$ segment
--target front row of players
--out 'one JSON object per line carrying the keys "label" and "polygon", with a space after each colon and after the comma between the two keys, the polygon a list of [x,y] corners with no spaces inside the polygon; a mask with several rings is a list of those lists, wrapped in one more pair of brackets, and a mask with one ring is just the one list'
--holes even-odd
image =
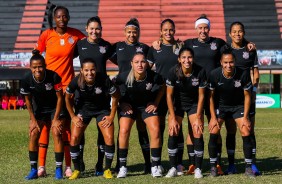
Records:
{"label": "front row of players", "polygon": [[[69,179],[76,179],[81,175],[79,142],[91,119],[95,117],[105,140],[105,158],[106,156],[104,178],[113,178],[110,170],[115,150],[114,139],[114,118],[119,102],[119,143],[118,148],[120,166],[117,178],[123,178],[127,176],[127,169],[126,164],[128,152],[130,132],[133,124],[137,117],[141,117],[148,128],[150,135],[151,165],[151,173],[153,177],[161,177],[164,173],[161,163],[161,151],[160,124],[158,116],[158,105],[166,90],[167,103],[169,111],[168,126],[168,147],[169,159],[171,167],[165,177],[173,177],[177,175],[177,138],[183,118],[186,111],[192,130],[194,138],[195,162],[194,178],[202,178],[202,167],[204,147],[203,135],[204,127],[204,100],[208,97],[210,104],[211,119],[208,126],[210,135],[208,146],[211,169],[211,176],[217,176],[217,141],[221,125],[226,118],[232,119],[237,123],[243,139],[243,149],[246,165],[245,174],[250,177],[254,177],[251,167],[252,161],[252,144],[250,138],[250,129],[249,112],[251,100],[251,92],[252,85],[249,70],[243,71],[234,66],[235,57],[229,49],[223,51],[221,59],[221,67],[214,69],[207,78],[205,71],[193,63],[194,53],[190,48],[182,48],[179,53],[178,64],[169,71],[166,86],[161,76],[149,69],[148,64],[143,53],[136,53],[131,62],[131,71],[119,74],[112,82],[108,77],[96,72],[96,62],[88,58],[83,61],[79,75],[72,80],[67,89],[65,99],[63,99],[61,84],[61,79],[56,73],[46,69],[45,60],[41,55],[35,54],[30,60],[31,73],[28,73],[22,83],[21,94],[25,95],[25,99],[30,116],[29,135],[29,153],[31,170],[26,179],[33,179],[37,177],[38,141],[40,130],[43,125],[52,127],[56,165],[55,179],[62,179],[63,144],[62,135],[63,124],[60,118],[68,112],[72,120],[70,150],[75,170]],[[75,90],[79,93],[77,103],[73,105],[73,98]],[[209,96],[204,95],[208,87],[210,91]],[[67,109],[62,109],[65,102]],[[233,123],[232,120],[225,123]],[[112,103],[110,108],[110,99]]]}

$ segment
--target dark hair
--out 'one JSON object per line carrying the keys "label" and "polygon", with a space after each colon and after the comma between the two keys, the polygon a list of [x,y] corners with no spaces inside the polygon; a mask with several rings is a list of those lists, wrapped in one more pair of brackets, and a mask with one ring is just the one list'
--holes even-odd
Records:
{"label": "dark hair", "polygon": [[140,29],[139,20],[138,22],[137,18],[132,18],[126,23],[125,28],[129,26],[133,26],[137,28],[139,31]]}
{"label": "dark hair", "polygon": [[241,29],[242,27],[244,34],[245,32],[245,28],[243,24],[244,23],[242,23],[238,21],[237,21],[235,22],[234,22],[230,25],[229,30],[231,32],[233,26],[237,25],[241,26]]}
{"label": "dark hair", "polygon": [[227,45],[223,46],[223,48],[221,54],[221,60],[224,55],[230,55],[228,54],[232,55],[233,59],[234,58],[235,61],[235,56],[233,52],[232,53],[232,48],[229,46]]}
{"label": "dark hair", "polygon": [[161,24],[160,29],[162,29],[163,25],[167,22],[168,22],[173,25],[173,26],[175,30],[175,24],[173,20],[171,19],[166,19],[162,21]]}
{"label": "dark hair", "polygon": [[[176,75],[178,79],[179,80],[183,80],[185,77],[182,70],[181,63],[178,63],[176,68],[175,71]],[[194,59],[194,51],[190,48],[186,47],[182,47],[179,52],[178,58],[180,58],[183,52],[187,51],[191,53],[191,54]]]}
{"label": "dark hair", "polygon": [[51,4],[50,8],[49,6],[48,15],[48,20],[49,28],[52,29],[53,29],[53,18],[57,10],[62,9],[60,10],[65,10],[67,14],[67,18],[70,19],[69,11],[66,7],[62,6],[56,6],[55,4]]}
{"label": "dark hair", "polygon": [[[78,86],[81,88],[79,89],[84,89],[85,87],[85,81],[84,77],[80,72],[78,79]],[[96,62],[91,58],[85,58],[81,63],[81,68],[83,68],[83,65],[86,63],[90,63],[94,64],[96,70]]]}
{"label": "dark hair", "polygon": [[100,26],[102,29],[102,24],[100,18],[97,16],[89,18],[86,24],[87,27],[90,23],[94,22],[97,22]]}
{"label": "dark hair", "polygon": [[40,60],[43,65],[46,66],[45,60],[43,56],[41,55],[39,50],[34,49],[32,52],[33,55],[30,59],[30,66],[31,66],[33,61],[36,60]]}
{"label": "dark hair", "polygon": [[199,18],[198,17],[196,21],[200,19],[205,19],[210,20],[208,19],[206,14],[201,14]]}

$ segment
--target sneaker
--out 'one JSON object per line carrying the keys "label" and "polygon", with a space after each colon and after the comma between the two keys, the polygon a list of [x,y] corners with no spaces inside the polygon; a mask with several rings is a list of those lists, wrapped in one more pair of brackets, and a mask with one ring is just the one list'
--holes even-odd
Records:
{"label": "sneaker", "polygon": [[127,175],[127,168],[123,166],[119,169],[119,171],[117,177],[118,178],[125,178]]}
{"label": "sneaker", "polygon": [[191,175],[194,174],[195,166],[194,165],[190,165],[186,173],[187,175]]}
{"label": "sneaker", "polygon": [[57,179],[58,180],[63,179],[63,172],[61,167],[56,167],[55,174],[55,179]]}
{"label": "sneaker", "polygon": [[81,161],[80,162],[80,171],[83,172],[85,171],[85,164],[83,160]]}
{"label": "sneaker", "polygon": [[218,174],[217,172],[217,174],[220,175],[224,175],[224,172],[222,170],[220,165],[218,165],[216,166]]}
{"label": "sneaker", "polygon": [[165,174],[163,173],[165,172],[163,167],[161,166],[163,165],[161,165],[157,166],[158,169],[161,174]]}
{"label": "sneaker", "polygon": [[211,167],[210,173],[211,171],[210,176],[213,177],[217,177],[218,175],[217,167]]}
{"label": "sneaker", "polygon": [[31,172],[28,174],[29,175],[24,178],[27,180],[37,179],[38,177],[38,170],[33,168],[29,171]]}
{"label": "sneaker", "polygon": [[230,164],[232,165],[229,165],[227,170],[225,171],[225,175],[227,175],[236,174],[237,172],[237,170],[234,164]]}
{"label": "sneaker", "polygon": [[172,167],[168,172],[166,176],[164,177],[169,178],[176,177],[177,175],[177,169],[174,167]]}
{"label": "sneaker", "polygon": [[47,174],[46,170],[44,166],[40,166],[38,169],[38,174],[37,172],[38,176],[39,177],[46,177],[47,175]]}
{"label": "sneaker", "polygon": [[97,162],[95,166],[95,176],[102,176],[104,173],[102,165],[101,165]]}
{"label": "sneaker", "polygon": [[252,168],[253,173],[257,176],[261,175],[260,171],[258,169],[255,164],[252,164],[251,168]]}
{"label": "sneaker", "polygon": [[177,164],[177,175],[180,176],[184,175],[184,171],[183,173],[184,169],[184,165],[183,167],[180,163],[178,166]]}
{"label": "sneaker", "polygon": [[70,177],[68,179],[72,180],[77,179],[80,177],[80,171],[76,170],[74,170],[74,171]]}
{"label": "sneaker", "polygon": [[255,178],[255,173],[254,175],[253,171],[251,167],[247,167],[245,170],[245,175],[250,178]]}
{"label": "sneaker", "polygon": [[145,163],[144,168],[144,174],[150,174],[151,172],[151,163]]}
{"label": "sneaker", "polygon": [[64,174],[66,177],[71,177],[72,176],[72,172],[71,167],[67,166],[66,166]]}
{"label": "sneaker", "polygon": [[154,177],[161,177],[162,175],[162,167],[160,166],[153,166],[155,167],[151,167],[151,175]]}
{"label": "sneaker", "polygon": [[108,169],[104,171],[103,176],[104,178],[109,179],[113,178],[112,173],[110,169]]}
{"label": "sneaker", "polygon": [[203,178],[202,172],[200,168],[196,168],[194,172],[194,178],[197,179]]}

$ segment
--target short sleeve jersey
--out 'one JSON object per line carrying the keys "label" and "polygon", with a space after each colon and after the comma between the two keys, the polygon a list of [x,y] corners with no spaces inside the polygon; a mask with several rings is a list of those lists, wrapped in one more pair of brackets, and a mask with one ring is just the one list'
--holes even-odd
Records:
{"label": "short sleeve jersey", "polygon": [[258,63],[257,52],[255,51],[247,51],[246,46],[246,44],[244,47],[237,49],[230,46],[230,47],[232,50],[232,52],[235,56],[235,65],[243,70],[255,68],[258,68]]}
{"label": "short sleeve jersey", "polygon": [[102,39],[97,43],[91,43],[86,39],[88,38],[83,38],[82,40],[78,41],[77,46],[77,50],[79,55],[80,63],[82,63],[84,59],[89,58],[93,59],[96,63],[97,69],[97,71],[102,73],[106,75],[106,63],[110,56],[112,56],[112,47],[110,43]]}
{"label": "short sleeve jersey", "polygon": [[220,66],[221,48],[222,46],[226,45],[226,42],[220,38],[210,37],[210,40],[207,42],[201,43],[203,42],[199,42],[198,38],[190,39],[186,40],[184,43],[184,47],[186,47],[191,48],[194,52],[194,62],[198,65],[202,67],[206,70],[207,75],[209,75],[210,71]]}
{"label": "short sleeve jersey", "polygon": [[116,88],[108,76],[104,75],[101,73],[97,72],[95,77],[95,81],[93,85],[85,85],[82,89],[78,84],[79,75],[74,78],[69,85],[66,90],[66,93],[70,94],[74,94],[76,90],[77,90],[79,94],[79,98],[78,103],[76,107],[78,110],[91,111],[107,110],[110,108],[110,104],[108,102],[108,95],[115,93],[116,89]]}
{"label": "short sleeve jersey", "polygon": [[173,51],[173,45],[168,45],[170,44],[164,45],[166,44],[161,44],[161,46],[160,50],[156,50],[152,47],[150,47],[147,57],[147,61],[150,63],[155,64],[156,68],[156,72],[158,73],[165,79],[167,78],[168,72],[172,67],[178,63],[178,59],[179,49],[175,49],[175,51]]}
{"label": "short sleeve jersey", "polygon": [[187,76],[182,79],[179,78],[176,73],[177,65],[170,69],[170,70],[168,74],[168,77],[166,81],[166,85],[173,88],[174,106],[183,110],[187,110],[193,105],[198,105],[199,88],[205,88],[207,85],[207,78],[205,72],[205,70],[200,67],[196,65],[193,66],[193,70],[191,75]]}
{"label": "short sleeve jersey", "polygon": [[113,53],[112,58],[117,61],[117,62],[119,69],[119,73],[125,72],[130,70],[131,69],[131,65],[130,63],[135,53],[140,52],[144,53],[144,54],[146,58],[149,48],[149,46],[143,43],[129,44],[123,41],[124,42],[118,42],[113,45]]}
{"label": "short sleeve jersey", "polygon": [[54,29],[50,30],[50,29],[44,31],[40,36],[35,49],[38,49],[41,53],[45,51],[46,53],[45,57],[47,69],[54,71],[62,78],[62,83],[64,91],[71,80],[74,76],[73,60],[76,43],[85,36],[83,33],[76,29],[68,27],[67,31],[64,35],[60,36]]}
{"label": "short sleeve jersey", "polygon": [[150,102],[154,102],[161,87],[164,83],[162,77],[158,74],[150,70],[147,70],[147,74],[145,79],[141,81],[137,81],[135,80],[132,85],[133,86],[128,86],[126,83],[127,77],[129,73],[130,72],[125,72],[118,74],[115,81],[116,85],[121,86],[125,89],[125,94],[120,100],[121,102],[125,102],[130,104],[135,107],[146,107]]}
{"label": "short sleeve jersey", "polygon": [[46,69],[45,72],[45,76],[43,81],[41,82],[36,81],[34,77],[30,71],[26,74],[21,82],[21,86],[20,93],[24,95],[29,95],[29,93],[32,97],[32,101],[33,111],[36,113],[50,113],[56,109],[57,101],[57,99],[56,92],[62,90],[61,77],[56,73],[50,70]]}
{"label": "short sleeve jersey", "polygon": [[222,68],[220,67],[212,71],[209,77],[209,86],[210,90],[214,90],[217,97],[219,101],[219,107],[232,107],[240,105],[244,105],[244,90],[248,90],[250,89],[252,85],[249,70],[240,70],[242,69],[236,67],[234,75],[230,78],[226,78],[223,74]]}

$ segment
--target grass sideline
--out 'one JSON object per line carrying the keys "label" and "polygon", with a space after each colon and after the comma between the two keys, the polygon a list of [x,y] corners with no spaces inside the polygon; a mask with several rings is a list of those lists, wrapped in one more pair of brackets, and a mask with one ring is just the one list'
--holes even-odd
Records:
{"label": "grass sideline", "polygon": [[[208,177],[209,172],[207,144],[208,140],[207,126],[205,129],[205,153],[203,167],[204,179],[196,180],[191,176],[185,176],[173,178],[154,178],[150,175],[143,175],[143,159],[137,137],[136,128],[133,127],[131,135],[128,162],[128,167],[129,173],[127,178],[123,179],[115,179],[107,180],[102,177],[97,177],[93,176],[93,169],[97,159],[96,157],[97,153],[96,150],[97,130],[94,119],[86,131],[85,159],[86,165],[86,170],[85,177],[72,181],[66,179],[58,181],[54,180],[54,165],[53,142],[50,136],[50,144],[47,157],[47,177],[27,182],[24,178],[28,173],[30,169],[28,157],[28,113],[26,110],[22,111],[0,111],[0,164],[0,183],[78,183],[148,183],[198,183],[240,183],[281,183],[282,179],[282,113],[282,109],[257,109],[256,133],[257,137],[257,164],[263,175],[253,179],[249,179],[243,175],[244,169],[244,165],[242,149],[242,141],[239,134],[237,134],[236,158],[236,164],[239,174],[228,176],[224,176],[213,178]],[[169,167],[167,148],[167,133],[165,133],[165,139],[163,149],[163,165],[167,171]],[[223,151],[222,158],[223,168],[226,169],[227,163],[225,146],[223,146]],[[187,151],[185,147],[184,156],[184,164],[187,168]],[[185,135],[187,135],[187,123],[184,123]],[[223,128],[222,132],[223,138],[225,135],[225,129]],[[115,167],[115,159],[112,166]],[[223,145],[225,145],[225,140],[223,140]]]}

